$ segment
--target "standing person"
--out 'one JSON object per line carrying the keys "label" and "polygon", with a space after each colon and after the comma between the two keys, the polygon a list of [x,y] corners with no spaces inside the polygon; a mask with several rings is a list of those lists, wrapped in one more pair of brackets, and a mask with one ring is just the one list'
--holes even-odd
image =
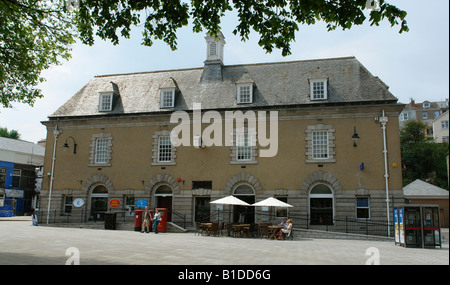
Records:
{"label": "standing person", "polygon": [[155,208],[153,219],[152,219],[154,231],[155,231],[155,234],[158,234],[158,229],[157,229],[159,221],[161,220],[160,215],[161,215],[158,210],[159,209]]}
{"label": "standing person", "polygon": [[146,227],[146,231],[145,232],[148,233],[150,232],[149,225],[150,227],[150,212],[147,205],[145,207],[142,218],[143,220],[141,229],[141,233],[143,233],[144,232],[144,228]]}

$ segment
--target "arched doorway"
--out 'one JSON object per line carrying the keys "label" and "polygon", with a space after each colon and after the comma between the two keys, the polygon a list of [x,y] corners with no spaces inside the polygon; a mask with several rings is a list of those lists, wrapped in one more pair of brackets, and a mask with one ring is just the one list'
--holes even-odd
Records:
{"label": "arched doorway", "polygon": [[310,225],[333,225],[334,210],[333,205],[333,193],[331,189],[327,185],[323,184],[317,184],[311,188],[309,196]]}
{"label": "arched doorway", "polygon": [[172,221],[172,202],[173,192],[171,187],[165,184],[161,184],[163,185],[158,186],[155,191],[154,194],[155,200],[155,204],[156,208],[164,208],[168,209],[167,217],[167,221]]}
{"label": "arched doorway", "polygon": [[[233,208],[233,223],[255,223],[255,207],[249,206],[241,206],[235,205]],[[233,190],[233,195],[249,204],[255,204],[255,191],[250,185],[246,184],[240,184]]]}
{"label": "arched doorway", "polygon": [[107,211],[108,199],[108,192],[107,188],[103,185],[98,185],[93,188],[93,189],[91,193],[90,200],[90,219],[99,220],[103,220],[104,213]]}

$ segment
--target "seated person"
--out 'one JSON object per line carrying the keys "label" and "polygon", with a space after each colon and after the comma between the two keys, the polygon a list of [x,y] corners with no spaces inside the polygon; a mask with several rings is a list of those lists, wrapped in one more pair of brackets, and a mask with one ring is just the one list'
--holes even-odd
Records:
{"label": "seated person", "polygon": [[287,226],[283,227],[278,233],[277,236],[278,234],[278,239],[282,239],[282,235],[285,234],[289,235],[292,229],[292,219],[288,219],[287,222]]}
{"label": "seated person", "polygon": [[284,218],[282,223],[281,221],[281,226],[286,227],[288,226],[287,219],[285,218]]}

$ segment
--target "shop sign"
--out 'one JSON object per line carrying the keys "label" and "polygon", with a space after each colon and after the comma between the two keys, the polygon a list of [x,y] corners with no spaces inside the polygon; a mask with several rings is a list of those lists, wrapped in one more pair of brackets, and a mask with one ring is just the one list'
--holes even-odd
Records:
{"label": "shop sign", "polygon": [[109,203],[111,207],[115,208],[119,206],[120,205],[120,201],[117,199],[111,199]]}
{"label": "shop sign", "polygon": [[80,198],[78,198],[73,201],[73,205],[76,207],[82,207],[84,204],[84,200]]}

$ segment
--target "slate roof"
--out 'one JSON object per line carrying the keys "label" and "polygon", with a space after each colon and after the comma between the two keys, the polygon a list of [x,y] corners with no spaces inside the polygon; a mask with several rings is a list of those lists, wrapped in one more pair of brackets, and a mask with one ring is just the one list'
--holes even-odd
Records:
{"label": "slate roof", "polygon": [[449,191],[418,179],[403,187],[403,193],[406,198],[445,198],[449,199]]}
{"label": "slate roof", "polygon": [[[371,103],[396,103],[397,99],[388,91],[388,86],[368,72],[366,68],[354,57],[284,62],[225,66],[218,64],[206,64],[200,68],[96,76],[55,112],[49,118],[80,116],[94,116],[116,114],[131,114],[161,112],[180,110],[192,110],[194,102],[202,104],[202,109],[229,109],[272,106],[290,106],[324,104]],[[254,85],[254,98],[252,104],[236,104],[236,83],[252,81]],[[316,101],[310,99],[310,79],[328,79],[328,99]],[[99,92],[112,91],[118,88],[118,101],[111,112],[99,112],[98,108],[99,100]],[[175,104],[173,108],[160,109],[160,88],[175,85],[177,90]]]}

